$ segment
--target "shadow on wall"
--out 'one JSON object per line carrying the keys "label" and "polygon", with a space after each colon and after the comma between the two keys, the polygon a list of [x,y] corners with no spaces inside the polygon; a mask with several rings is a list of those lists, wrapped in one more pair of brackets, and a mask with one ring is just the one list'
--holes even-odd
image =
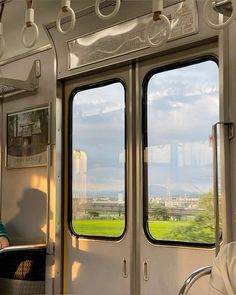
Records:
{"label": "shadow on wall", "polygon": [[33,243],[41,243],[45,242],[46,238],[46,218],[47,214],[46,212],[47,208],[46,204],[47,200],[45,193],[37,189],[28,188],[24,192],[21,199],[17,204],[19,210],[15,217],[5,225],[8,232],[12,244]]}

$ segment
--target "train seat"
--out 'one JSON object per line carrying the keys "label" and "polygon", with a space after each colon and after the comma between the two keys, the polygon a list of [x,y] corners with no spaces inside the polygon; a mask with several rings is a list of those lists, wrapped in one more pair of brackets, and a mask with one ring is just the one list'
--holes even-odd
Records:
{"label": "train seat", "polygon": [[7,294],[21,295],[38,294],[45,294],[45,272],[46,250],[46,246],[42,245],[25,245],[23,246],[11,246],[7,248],[0,250],[0,295]]}

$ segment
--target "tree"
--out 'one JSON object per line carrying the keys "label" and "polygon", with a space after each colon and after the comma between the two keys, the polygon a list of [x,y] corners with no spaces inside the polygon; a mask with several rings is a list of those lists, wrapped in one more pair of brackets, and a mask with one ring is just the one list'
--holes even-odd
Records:
{"label": "tree", "polygon": [[150,216],[157,220],[165,221],[170,219],[169,215],[168,214],[167,208],[164,205],[160,204],[157,204],[153,205],[150,211]]}
{"label": "tree", "polygon": [[212,244],[215,242],[214,231],[215,226],[214,225],[214,219],[213,200],[213,196],[211,191],[208,194],[201,196],[199,203],[200,212],[196,215],[194,219],[188,222],[186,226],[180,226],[175,228],[174,231],[169,232],[168,238],[171,240],[201,243],[205,243]]}

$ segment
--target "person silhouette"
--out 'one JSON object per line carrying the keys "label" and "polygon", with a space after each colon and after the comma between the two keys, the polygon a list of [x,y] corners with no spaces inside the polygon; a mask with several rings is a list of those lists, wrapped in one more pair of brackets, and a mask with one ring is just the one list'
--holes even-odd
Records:
{"label": "person silhouette", "polygon": [[15,216],[5,223],[8,235],[11,237],[11,244],[17,245],[22,244],[31,244],[44,243],[46,240],[47,204],[46,206],[47,199],[46,194],[42,191],[37,189],[31,188],[26,188],[23,193],[22,197],[17,203],[17,207],[15,211]]}

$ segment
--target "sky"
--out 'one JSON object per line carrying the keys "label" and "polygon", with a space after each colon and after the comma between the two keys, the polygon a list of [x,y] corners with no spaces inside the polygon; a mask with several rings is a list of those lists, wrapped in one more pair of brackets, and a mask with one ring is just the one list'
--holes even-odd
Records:
{"label": "sky", "polygon": [[93,89],[85,90],[77,93],[74,98],[73,105],[74,109],[73,116],[73,149],[78,149],[86,152],[87,156],[87,190],[91,192],[102,191],[124,191],[124,159],[125,137],[124,131],[125,129],[125,91],[124,86],[119,82]]}
{"label": "sky", "polygon": [[211,135],[211,131],[212,125],[219,121],[219,102],[218,67],[214,61],[208,61],[201,63],[186,67],[154,74],[148,84],[147,108],[148,134],[148,147],[146,152],[149,161],[148,170],[148,180],[149,186],[164,186],[168,194],[186,193],[201,194],[209,192],[212,188],[212,145],[209,139]]}
{"label": "sky", "polygon": [[[147,90],[147,117],[148,145],[145,150],[148,161],[148,184],[150,188],[150,193],[155,194],[159,192],[160,186],[166,194],[199,193],[209,192],[212,186],[212,147],[209,138],[211,134],[211,126],[219,120],[219,102],[218,67],[214,61],[207,61],[197,64],[154,74],[149,80]],[[73,149],[85,152],[87,156],[86,187],[87,191],[94,192],[124,191],[124,152],[125,140],[124,136],[125,88],[119,81],[112,84],[80,91],[76,94],[73,100]],[[78,182],[81,178],[79,174],[74,176],[74,180]]]}

